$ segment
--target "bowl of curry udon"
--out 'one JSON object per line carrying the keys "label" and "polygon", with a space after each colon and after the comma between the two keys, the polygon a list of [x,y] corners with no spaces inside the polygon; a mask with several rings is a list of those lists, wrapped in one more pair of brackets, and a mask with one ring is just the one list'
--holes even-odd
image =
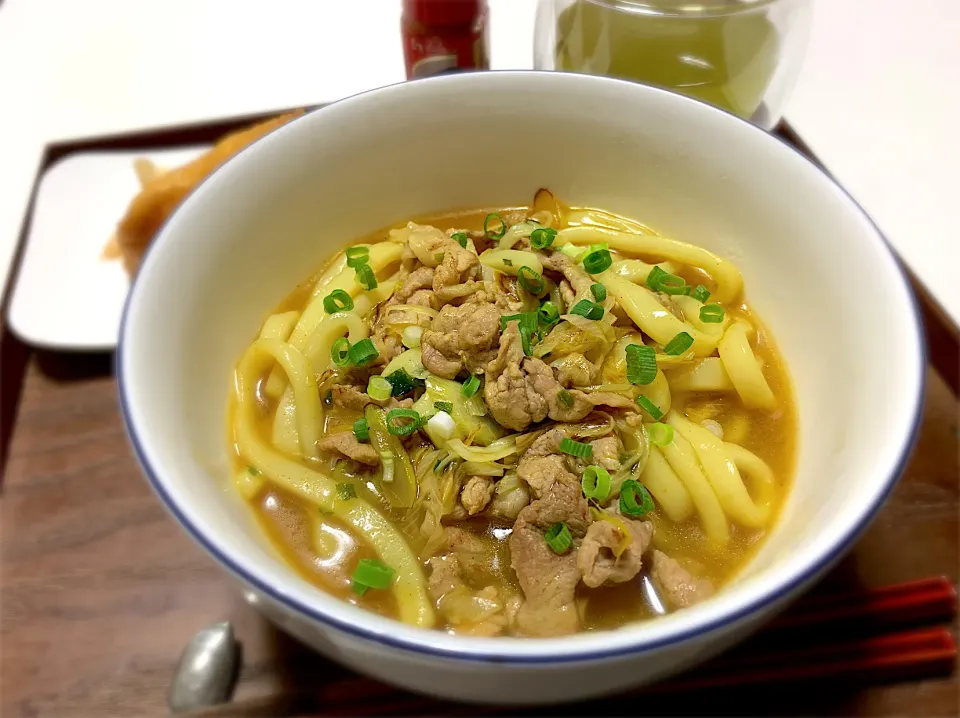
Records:
{"label": "bowl of curry udon", "polygon": [[245,586],[248,601],[297,638],[354,669],[413,690],[464,700],[523,703],[571,701],[657,680],[716,653],[753,630],[826,570],[863,529],[894,483],[912,443],[922,388],[921,338],[909,290],[883,239],[858,205],[812,163],[775,138],[717,109],[657,89],[595,77],[518,72],[447,77],[384,88],[314,111],[258,141],[215,172],[176,211],[143,261],[126,308],[118,361],[122,407],[131,440],[151,485],[186,531]]}

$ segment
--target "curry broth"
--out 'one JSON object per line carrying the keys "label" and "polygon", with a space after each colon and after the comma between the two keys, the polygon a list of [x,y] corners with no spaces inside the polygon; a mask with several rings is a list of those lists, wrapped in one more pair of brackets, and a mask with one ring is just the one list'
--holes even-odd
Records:
{"label": "curry broth", "polygon": [[[280,489],[268,485],[249,502],[263,531],[287,562],[308,582],[338,598],[388,617],[396,617],[396,602],[391,591],[369,591],[361,597],[351,590],[350,575],[360,558],[376,558],[372,549],[353,537],[342,524]],[[671,406],[697,422],[712,418],[724,428],[724,439],[738,443],[764,460],[773,469],[776,485],[773,526],[789,490],[795,459],[797,432],[797,419],[790,380],[768,331],[750,311],[747,304],[729,310],[732,317],[744,316],[758,331],[751,344],[779,405],[774,412],[745,409],[736,392],[691,395],[674,392]],[[656,525],[652,544],[719,587],[725,584],[750,560],[764,537],[765,530],[746,529],[731,521],[731,539],[722,549],[710,544],[697,518],[675,524],[656,509],[645,517]],[[649,579],[644,571],[630,582],[593,589],[578,586],[577,603],[584,630],[612,629],[632,621],[651,618],[663,612],[650,599]],[[489,547],[489,558],[483,574],[508,595],[523,595],[510,564],[509,539],[512,522],[474,518],[455,524],[479,534]],[[352,483],[357,491],[397,525],[402,515],[380,497],[372,480],[345,471],[341,465],[320,465],[300,459],[305,465],[325,470],[339,481]],[[508,213],[526,207],[454,212],[420,218],[414,221],[445,229],[483,230],[484,218],[491,212]],[[302,311],[310,298],[313,285],[335,259],[335,255],[282,301],[275,312]],[[361,412],[326,406],[324,432],[350,430]],[[264,439],[269,440],[276,403],[258,390],[258,430]],[[702,284],[714,292],[716,283],[698,268],[684,267],[676,272],[691,284]],[[311,532],[323,530],[336,551],[321,557],[310,543]],[[387,239],[389,227],[366,236],[361,242],[375,243]],[[246,465],[235,448],[233,458],[235,471],[243,471]],[[232,396],[228,420],[232,427],[236,401]]]}

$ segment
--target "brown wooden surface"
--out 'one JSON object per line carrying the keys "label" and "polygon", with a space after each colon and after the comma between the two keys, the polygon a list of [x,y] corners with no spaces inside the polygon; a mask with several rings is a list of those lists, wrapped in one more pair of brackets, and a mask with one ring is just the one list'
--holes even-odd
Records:
{"label": "brown wooden surface", "polygon": [[[244,664],[234,707],[222,715],[321,714],[330,692],[369,690],[342,669],[318,657],[274,629],[245,604],[231,581],[169,518],[140,475],[123,433],[108,355],[29,354],[0,500],[2,632],[0,641],[0,716],[151,716],[165,713],[165,694],[180,651],[193,632],[214,621],[231,619],[244,646]],[[958,402],[941,377],[930,370],[923,430],[917,451],[894,496],[854,551],[818,590],[841,584],[878,585],[941,574],[958,581]],[[646,714],[771,714],[956,715],[960,693],[956,676],[875,686],[801,686],[664,696],[632,696],[568,709],[575,712],[634,713],[640,700]],[[371,714],[478,712],[468,708],[435,703],[385,689],[357,699],[357,712]],[[16,340],[5,337],[6,357],[17,357]]]}

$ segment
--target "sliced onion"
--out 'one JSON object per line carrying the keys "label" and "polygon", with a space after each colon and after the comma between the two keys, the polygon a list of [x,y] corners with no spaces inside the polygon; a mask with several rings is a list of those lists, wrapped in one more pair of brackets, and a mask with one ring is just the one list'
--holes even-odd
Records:
{"label": "sliced onion", "polygon": [[398,304],[396,305],[391,305],[386,307],[386,312],[389,313],[395,311],[408,311],[434,318],[440,313],[438,311],[426,306],[410,304]]}
{"label": "sliced onion", "polygon": [[465,461],[462,465],[462,469],[467,475],[476,476],[483,476],[498,477],[503,475],[505,470],[502,466],[492,463],[485,463],[469,461]]}
{"label": "sliced onion", "polygon": [[512,436],[497,440],[485,447],[477,446],[467,446],[459,439],[451,439],[448,443],[449,449],[466,461],[482,463],[492,463],[515,453],[517,449],[515,437]]}

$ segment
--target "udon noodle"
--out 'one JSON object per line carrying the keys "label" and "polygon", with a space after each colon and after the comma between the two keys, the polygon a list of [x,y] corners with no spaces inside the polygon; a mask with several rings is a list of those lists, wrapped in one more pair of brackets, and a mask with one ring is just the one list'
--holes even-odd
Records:
{"label": "udon noodle", "polygon": [[270,315],[238,364],[230,417],[236,488],[251,505],[267,535],[299,574],[328,593],[407,623],[469,635],[552,636],[619,625],[690,606],[708,597],[730,580],[770,529],[788,488],[796,430],[789,384],[768,332],[743,301],[743,278],[735,264],[693,244],[660,236],[647,226],[599,210],[567,208],[542,189],[529,208],[461,212],[405,223],[339,252]]}

